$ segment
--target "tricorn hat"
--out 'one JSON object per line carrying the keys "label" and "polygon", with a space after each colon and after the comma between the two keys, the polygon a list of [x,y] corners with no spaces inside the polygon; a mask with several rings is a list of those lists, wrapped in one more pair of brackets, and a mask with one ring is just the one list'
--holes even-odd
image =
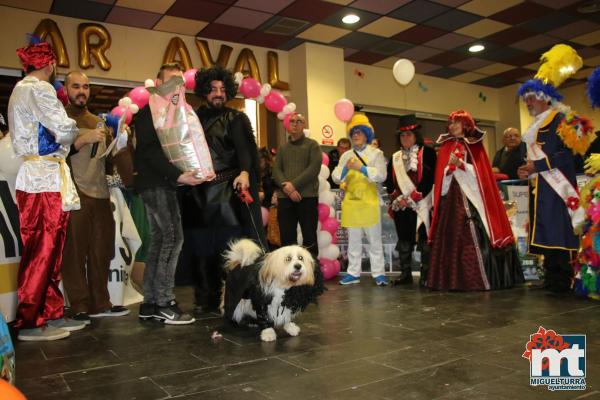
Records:
{"label": "tricorn hat", "polygon": [[399,133],[407,131],[412,131],[416,129],[420,128],[421,124],[418,124],[415,114],[407,114],[409,115],[404,115],[400,116],[398,121],[397,132]]}

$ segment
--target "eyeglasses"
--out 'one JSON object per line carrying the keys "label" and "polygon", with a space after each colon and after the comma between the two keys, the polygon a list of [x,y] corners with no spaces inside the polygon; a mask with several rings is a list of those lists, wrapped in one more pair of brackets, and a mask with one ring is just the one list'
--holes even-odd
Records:
{"label": "eyeglasses", "polygon": [[295,124],[303,124],[306,122],[303,120],[297,119],[299,120],[289,120],[289,123],[290,125]]}

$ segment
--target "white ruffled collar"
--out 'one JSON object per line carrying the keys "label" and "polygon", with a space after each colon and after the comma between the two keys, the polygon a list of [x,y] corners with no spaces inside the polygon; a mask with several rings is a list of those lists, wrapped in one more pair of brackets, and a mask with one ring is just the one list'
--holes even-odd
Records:
{"label": "white ruffled collar", "polygon": [[416,144],[410,147],[412,148],[406,149],[402,148],[402,157],[405,167],[406,171],[417,171],[418,167],[418,158],[419,146]]}
{"label": "white ruffled collar", "polygon": [[551,112],[555,111],[553,108],[549,108],[541,113],[535,116],[532,124],[528,128],[522,136],[522,140],[529,144],[535,142],[537,135],[538,131],[542,124]]}

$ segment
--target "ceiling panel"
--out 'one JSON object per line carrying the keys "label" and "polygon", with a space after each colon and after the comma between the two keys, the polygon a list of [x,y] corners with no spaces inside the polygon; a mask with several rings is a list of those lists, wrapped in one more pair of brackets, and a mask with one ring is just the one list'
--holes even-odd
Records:
{"label": "ceiling panel", "polygon": [[412,1],[410,0],[379,0],[375,1],[371,0],[356,0],[351,5],[353,8],[357,8],[376,13],[383,15],[387,14],[396,9]]}
{"label": "ceiling panel", "polygon": [[414,26],[416,24],[409,22],[400,20],[384,16],[365,26],[364,26],[358,30],[362,32],[389,38],[398,34]]}

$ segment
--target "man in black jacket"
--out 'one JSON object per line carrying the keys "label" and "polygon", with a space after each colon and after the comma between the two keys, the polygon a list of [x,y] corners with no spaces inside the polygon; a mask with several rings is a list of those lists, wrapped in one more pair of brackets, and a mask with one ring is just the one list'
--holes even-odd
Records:
{"label": "man in black jacket", "polygon": [[525,145],[521,140],[521,136],[518,129],[513,127],[508,127],[503,134],[503,142],[504,146],[496,152],[493,160],[492,167],[493,172],[498,173],[506,174],[509,179],[519,179],[517,172],[518,168],[525,163],[526,153]]}
{"label": "man in black jacket", "polygon": [[[331,173],[338,166],[339,160],[343,153],[351,149],[351,143],[349,139],[345,137],[338,139],[336,148],[331,150],[328,152],[329,160],[328,167]],[[336,189],[340,187],[333,181],[330,173],[328,180],[332,189]]]}
{"label": "man in black jacket", "polygon": [[[139,318],[143,320],[154,318],[162,320],[167,324],[178,325],[193,323],[195,319],[179,310],[173,291],[176,266],[183,242],[183,236],[180,213],[176,193],[177,184],[181,184],[194,186],[204,181],[194,176],[194,171],[183,172],[170,163],[163,151],[153,123],[150,107],[146,105],[135,118],[135,129],[137,143],[134,158],[135,175],[134,186],[139,193],[146,208],[152,237],[146,260],[144,275],[144,302],[140,305]],[[182,69],[176,62],[161,66],[158,76],[159,85],[182,73]]]}
{"label": "man in black jacket", "polygon": [[[223,274],[221,255],[231,240],[242,237],[249,237],[266,249],[266,235],[263,227],[258,192],[260,175],[257,148],[250,121],[244,113],[226,106],[226,102],[236,96],[237,88],[231,72],[219,67],[197,71],[195,93],[207,103],[198,109],[197,113],[202,124],[214,167],[217,176],[212,182],[207,182],[192,189],[188,195],[194,198],[194,202],[187,201],[183,213],[187,224],[194,223],[193,243],[198,243],[193,248],[197,260],[195,264],[196,296],[197,312],[208,311],[216,311],[220,303],[221,290]],[[249,192],[254,201],[245,203],[236,193]]]}

